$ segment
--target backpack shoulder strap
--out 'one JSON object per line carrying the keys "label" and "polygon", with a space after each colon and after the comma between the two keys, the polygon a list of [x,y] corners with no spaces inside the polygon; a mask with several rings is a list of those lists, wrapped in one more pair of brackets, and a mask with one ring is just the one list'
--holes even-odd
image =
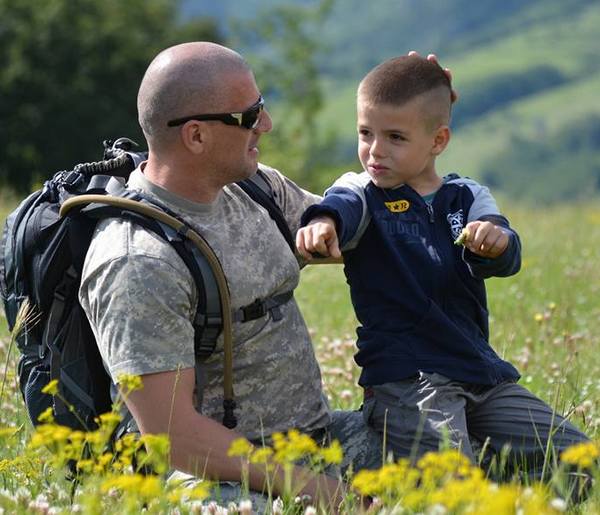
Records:
{"label": "backpack shoulder strap", "polygon": [[[213,352],[218,334],[223,331],[224,359],[223,381],[224,393],[224,411],[223,424],[229,428],[235,427],[237,422],[233,413],[235,406],[233,395],[232,348],[232,314],[228,289],[226,279],[218,259],[208,244],[202,237],[183,222],[151,204],[136,199],[100,194],[88,194],[71,198],[64,202],[60,211],[61,216],[65,216],[73,210],[83,211],[86,215],[99,218],[114,217],[126,217],[154,232],[173,245],[188,267],[197,284],[199,296],[199,305],[194,322],[196,362],[202,361]],[[197,398],[198,408],[201,400]]]}
{"label": "backpack shoulder strap", "polygon": [[242,188],[247,195],[264,208],[266,209],[270,216],[275,222],[278,228],[288,244],[293,253],[295,252],[295,242],[286,220],[280,207],[275,200],[274,193],[264,171],[259,168],[256,174],[249,178],[235,183]]}

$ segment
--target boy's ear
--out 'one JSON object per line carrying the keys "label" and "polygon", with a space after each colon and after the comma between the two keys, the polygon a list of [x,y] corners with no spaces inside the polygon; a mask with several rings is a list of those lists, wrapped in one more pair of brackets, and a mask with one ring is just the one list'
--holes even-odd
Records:
{"label": "boy's ear", "polygon": [[442,125],[438,127],[435,133],[431,153],[436,156],[440,155],[444,150],[448,144],[451,136],[450,128],[446,125]]}

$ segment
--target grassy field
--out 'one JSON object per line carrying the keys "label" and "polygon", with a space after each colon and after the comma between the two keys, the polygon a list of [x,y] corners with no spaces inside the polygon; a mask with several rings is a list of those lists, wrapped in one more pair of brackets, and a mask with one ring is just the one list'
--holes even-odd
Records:
{"label": "grassy field", "polygon": [[[500,354],[514,363],[522,373],[522,383],[562,412],[568,413],[573,422],[597,440],[600,435],[600,360],[598,356],[600,327],[600,207],[591,203],[534,209],[511,206],[505,211],[521,235],[523,246],[523,270],[514,278],[489,280],[488,285],[492,344]],[[9,345],[9,337],[4,320],[0,317],[0,362],[4,364],[0,418],[0,443],[4,447],[0,457],[0,506],[8,513],[48,513],[47,508],[54,507],[54,513],[68,512],[71,501],[67,482],[53,469],[50,454],[44,449],[30,450],[32,432],[24,414],[22,401],[15,380],[16,353]],[[334,407],[352,408],[360,405],[360,392],[356,384],[357,368],[353,361],[355,322],[342,270],[338,265],[310,266],[303,272],[302,283],[296,295],[313,335],[322,370],[325,387]],[[112,490],[99,480],[101,474],[81,487],[74,499],[77,509],[86,513],[136,513],[145,499],[151,512],[201,512],[199,506],[182,505],[181,494],[167,493],[156,502],[157,492],[165,492],[140,483],[128,487],[111,476]],[[479,513],[515,513],[517,505],[526,513],[558,513],[566,508],[551,495],[538,505],[528,504],[528,493],[521,492],[509,509],[494,497],[489,497],[490,510]],[[600,489],[596,488],[587,504],[566,510],[575,513],[600,513]],[[3,198],[0,215],[2,220],[14,200]],[[463,507],[451,506],[439,513],[462,513]],[[414,510],[433,513],[431,506]],[[92,501],[85,501],[80,492],[85,493]],[[495,495],[504,490],[492,489]],[[403,497],[405,507],[411,504]],[[295,512],[286,507],[285,513]]]}

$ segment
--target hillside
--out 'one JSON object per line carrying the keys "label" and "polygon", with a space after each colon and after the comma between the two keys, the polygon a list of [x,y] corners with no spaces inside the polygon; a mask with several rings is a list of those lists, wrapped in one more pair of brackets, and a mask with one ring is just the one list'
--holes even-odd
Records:
{"label": "hillside", "polygon": [[[460,98],[454,110],[452,142],[440,160],[440,170],[455,170],[494,185],[514,197],[533,200],[564,200],[597,194],[600,171],[600,140],[593,135],[600,131],[600,54],[595,50],[600,34],[600,4],[589,4],[567,12],[558,9],[554,17],[545,9],[546,17],[533,18],[534,10],[528,12],[529,23],[520,25],[519,29],[476,45],[456,44],[458,51],[443,58],[443,64],[452,68]],[[354,159],[354,100],[355,84],[347,84],[342,88],[337,86],[322,114],[322,127],[335,128],[343,141],[344,159]],[[568,136],[571,145],[559,144]],[[535,183],[543,178],[543,186]]]}
{"label": "hillside", "polygon": [[[443,3],[432,0],[381,0],[368,9],[358,0],[336,0],[324,25],[314,32],[322,50],[315,57],[319,65],[326,99],[318,124],[322,134],[335,134],[339,143],[329,156],[334,175],[341,165],[356,167],[354,95],[356,85],[361,76],[382,59],[416,49],[422,53],[436,52],[444,65],[452,69],[460,96],[453,115],[453,141],[440,160],[440,170],[453,170],[484,181],[516,198],[545,201],[580,198],[598,194],[600,180],[600,143],[595,136],[600,130],[600,51],[600,4],[591,0],[509,0],[502,2],[485,0],[475,3],[464,0],[449,0]],[[184,16],[194,14],[215,15],[225,30],[233,18],[260,19],[261,14],[285,2],[249,0],[238,10],[232,0],[224,0],[217,7],[203,6],[189,1],[183,2]],[[242,52],[259,53],[267,60],[275,41],[260,44],[242,41],[238,43]],[[274,107],[275,123],[282,121],[286,115]],[[320,176],[312,186],[326,184],[330,178]],[[313,5],[317,2],[297,0],[296,5]]]}

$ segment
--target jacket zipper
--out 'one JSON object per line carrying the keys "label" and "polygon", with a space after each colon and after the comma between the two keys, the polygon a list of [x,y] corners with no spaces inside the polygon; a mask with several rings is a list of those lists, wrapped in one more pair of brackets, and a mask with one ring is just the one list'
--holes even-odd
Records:
{"label": "jacket zipper", "polygon": [[434,212],[433,208],[432,203],[426,202],[426,208],[429,215],[429,221],[432,225],[433,224],[435,220],[434,217]]}

